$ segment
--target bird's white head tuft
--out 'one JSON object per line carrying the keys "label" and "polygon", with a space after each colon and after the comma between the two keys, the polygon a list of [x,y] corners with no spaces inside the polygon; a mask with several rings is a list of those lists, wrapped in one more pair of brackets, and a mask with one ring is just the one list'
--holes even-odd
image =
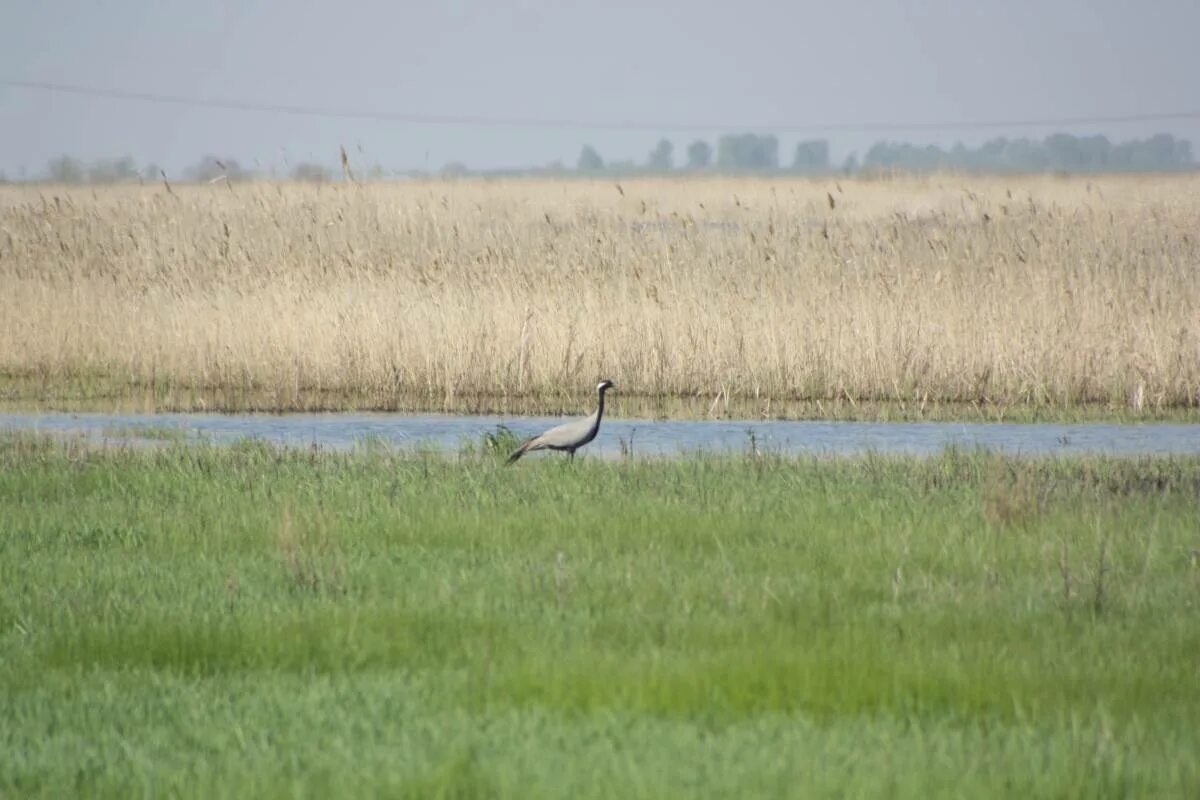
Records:
{"label": "bird's white head tuft", "polygon": [[606,379],[597,384],[597,392],[602,393],[608,389],[615,388],[615,384],[610,380]]}

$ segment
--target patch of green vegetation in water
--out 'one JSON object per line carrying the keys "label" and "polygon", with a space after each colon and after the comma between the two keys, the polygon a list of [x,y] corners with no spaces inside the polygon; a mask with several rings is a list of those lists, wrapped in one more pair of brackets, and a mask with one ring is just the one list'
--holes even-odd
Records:
{"label": "patch of green vegetation in water", "polygon": [[188,435],[184,429],[177,427],[150,425],[115,425],[102,428],[100,432],[102,437],[112,439],[144,440],[166,442],[185,441]]}

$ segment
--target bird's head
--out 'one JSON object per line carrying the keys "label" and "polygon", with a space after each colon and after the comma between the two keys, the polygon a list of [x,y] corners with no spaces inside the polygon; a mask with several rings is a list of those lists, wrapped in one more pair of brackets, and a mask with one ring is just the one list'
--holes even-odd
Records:
{"label": "bird's head", "polygon": [[605,380],[601,381],[597,386],[598,393],[603,394],[607,389],[615,388],[615,384],[610,380]]}

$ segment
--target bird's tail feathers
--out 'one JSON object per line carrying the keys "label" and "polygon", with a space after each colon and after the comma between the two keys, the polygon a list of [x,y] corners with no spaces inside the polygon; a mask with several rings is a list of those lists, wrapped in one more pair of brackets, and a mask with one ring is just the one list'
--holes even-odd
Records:
{"label": "bird's tail feathers", "polygon": [[531,437],[522,442],[521,444],[508,458],[505,465],[510,465],[516,461],[522,456],[537,437]]}

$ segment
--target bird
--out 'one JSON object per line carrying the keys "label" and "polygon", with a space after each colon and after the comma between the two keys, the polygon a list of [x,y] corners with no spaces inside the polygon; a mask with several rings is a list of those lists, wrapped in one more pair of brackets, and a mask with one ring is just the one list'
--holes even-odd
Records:
{"label": "bird", "polygon": [[594,413],[585,418],[562,424],[540,434],[526,439],[507,459],[506,466],[512,464],[527,452],[547,449],[567,452],[572,460],[576,450],[592,441],[598,432],[604,410],[605,392],[616,385],[610,380],[603,380],[597,384],[598,406]]}

